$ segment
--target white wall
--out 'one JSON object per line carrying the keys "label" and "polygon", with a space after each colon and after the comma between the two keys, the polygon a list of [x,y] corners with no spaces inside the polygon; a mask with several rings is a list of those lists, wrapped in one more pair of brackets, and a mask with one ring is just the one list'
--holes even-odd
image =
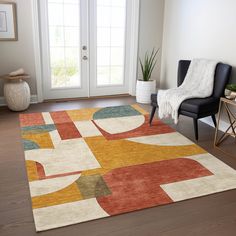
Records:
{"label": "white wall", "polygon": [[[177,71],[178,61],[181,59],[204,58],[214,59],[229,64],[233,66],[233,71],[230,82],[236,83],[236,13],[235,15],[236,4],[236,0],[165,0],[164,26],[163,37],[162,72],[161,70],[161,88],[171,88],[177,86]],[[227,123],[223,122],[220,129],[225,130]],[[211,119],[205,118],[204,122],[212,124]],[[222,119],[228,123],[226,116]]]}
{"label": "white wall", "polygon": [[[17,14],[18,36],[18,41],[14,42],[8,41],[0,41],[0,74],[2,75],[7,74],[12,71],[17,69],[23,67],[27,73],[31,75],[31,79],[28,81],[30,85],[31,91],[32,94],[36,94],[35,68],[34,59],[33,35],[32,26],[31,0],[16,0],[17,6]],[[2,81],[0,83],[0,97],[3,93]],[[9,2],[8,0],[4,0],[5,2]]]}
{"label": "white wall", "polygon": [[[164,9],[165,1],[163,0],[141,0],[140,3],[141,7],[140,8],[140,21],[139,44],[139,56],[142,60],[147,50],[148,51],[151,52],[154,47],[157,49],[162,47],[163,24],[164,13]],[[159,85],[160,78],[161,64],[161,50],[160,52],[157,59],[158,59],[157,65],[154,70],[153,73],[153,79],[157,79],[157,84]],[[139,67],[139,77],[141,77],[141,73],[140,66]]]}
{"label": "white wall", "polygon": [[[161,87],[166,88],[175,87],[177,78],[177,64],[180,59],[205,58],[215,59],[230,64],[236,68],[236,16],[235,12],[236,8],[236,0],[165,0],[165,14],[164,21],[162,70],[161,81]],[[236,81],[236,74],[234,69],[232,81]]]}
{"label": "white wall", "polygon": [[[6,74],[18,68],[22,67],[31,75],[31,79],[29,82],[32,94],[37,94],[36,86],[36,82],[33,40],[32,21],[31,0],[14,0],[17,4],[17,11],[18,29],[19,41],[15,42],[0,42],[0,74]],[[164,0],[141,0],[140,17],[140,25],[139,48],[139,54],[141,58],[142,58],[147,50],[152,50],[153,46],[157,48],[161,47],[162,39],[163,16],[164,10]],[[159,55],[158,62],[157,66],[152,76],[159,81],[160,75],[161,60],[160,62],[161,55]],[[2,83],[0,83],[0,97],[3,93]]]}
{"label": "white wall", "polygon": [[[216,59],[230,64],[236,67],[236,26],[235,28],[236,16],[235,12],[236,6],[236,0],[141,0],[140,17],[139,55],[142,59],[147,50],[151,50],[154,47],[158,48],[161,47],[162,41],[163,20],[164,6],[165,5],[162,66],[161,83],[161,87],[172,87],[176,86],[176,78],[177,64],[179,59],[190,59],[194,57],[204,57]],[[0,74],[5,74],[20,67],[24,67],[27,72],[31,75],[30,85],[32,94],[36,93],[35,69],[33,43],[31,0],[14,0],[17,4],[17,13],[19,41],[15,42],[0,42]],[[159,54],[159,60],[156,68],[152,76],[159,80],[161,57]],[[0,84],[0,97],[2,94],[2,87]],[[232,76],[236,78],[236,71]],[[139,68],[139,76],[140,74],[140,66]]]}

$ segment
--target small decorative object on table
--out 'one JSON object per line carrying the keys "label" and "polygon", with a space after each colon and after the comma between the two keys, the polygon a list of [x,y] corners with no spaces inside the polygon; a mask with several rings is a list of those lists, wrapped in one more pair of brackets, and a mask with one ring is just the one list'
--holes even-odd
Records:
{"label": "small decorative object on table", "polygon": [[[215,135],[214,146],[217,148],[221,149],[221,151],[226,152],[219,147],[222,142],[227,138],[230,137],[230,136],[235,138],[236,140],[236,115],[231,107],[236,107],[236,101],[225,98],[221,98],[220,102],[218,120]],[[219,138],[219,128],[222,114],[223,108],[225,108],[229,124],[229,126],[223,134]],[[227,154],[231,155],[228,153],[227,153]]]}
{"label": "small decorative object on table", "polygon": [[29,107],[30,103],[30,89],[28,84],[25,80],[30,78],[30,77],[27,73],[26,75],[23,69],[19,69],[19,70],[12,72],[8,75],[3,76],[0,78],[5,80],[4,87],[4,96],[7,104],[10,110],[15,111],[21,111],[25,110]]}
{"label": "small decorative object on table", "polygon": [[225,92],[225,96],[226,98],[231,100],[236,99],[236,84],[228,84],[226,87]]}
{"label": "small decorative object on table", "polygon": [[142,80],[137,80],[136,95],[136,100],[138,103],[142,103],[147,104],[151,103],[151,94],[156,92],[156,80],[151,80],[151,77],[152,73],[157,61],[156,62],[156,57],[159,50],[159,48],[156,52],[154,48],[150,56],[147,52],[145,55],[145,58],[143,63],[140,58],[140,64],[142,72]]}

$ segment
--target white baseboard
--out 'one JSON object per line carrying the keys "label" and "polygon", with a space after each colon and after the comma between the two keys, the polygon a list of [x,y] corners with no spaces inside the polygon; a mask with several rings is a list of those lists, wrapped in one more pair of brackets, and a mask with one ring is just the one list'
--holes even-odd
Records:
{"label": "white baseboard", "polygon": [[[229,126],[230,125],[226,122],[221,120],[220,122],[219,129],[220,130],[224,132],[225,131],[226,131]],[[212,117],[207,117],[199,120],[201,120],[201,121],[213,127],[215,127],[213,122],[211,118]]]}
{"label": "white baseboard", "polygon": [[[38,103],[38,99],[37,95],[31,95],[30,103],[33,104],[34,104]],[[0,106],[7,106],[6,101],[5,103],[5,98],[4,97],[0,97]]]}

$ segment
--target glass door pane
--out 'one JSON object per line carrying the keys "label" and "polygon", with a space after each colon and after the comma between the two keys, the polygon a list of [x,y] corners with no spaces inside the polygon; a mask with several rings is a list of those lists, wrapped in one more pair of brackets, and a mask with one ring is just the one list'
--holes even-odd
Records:
{"label": "glass door pane", "polygon": [[124,85],[124,77],[125,55],[125,43],[126,21],[126,0],[96,0],[96,22],[97,28],[96,32],[97,44],[97,54],[96,83],[98,87],[107,86],[120,85]]}
{"label": "glass door pane", "polygon": [[81,43],[81,39],[80,35],[81,30],[80,23],[80,0],[48,0],[48,19],[49,35],[50,59],[51,81],[51,88],[66,88],[81,87],[81,57],[80,53]]}

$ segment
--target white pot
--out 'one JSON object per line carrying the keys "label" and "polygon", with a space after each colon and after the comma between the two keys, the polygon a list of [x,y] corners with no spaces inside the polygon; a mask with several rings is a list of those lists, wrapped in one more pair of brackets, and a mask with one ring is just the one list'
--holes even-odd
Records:
{"label": "white pot", "polygon": [[25,81],[19,80],[11,80],[13,81],[9,81],[4,84],[4,94],[6,102],[10,110],[15,111],[21,111],[25,110],[29,107],[30,101],[30,90],[29,86]]}
{"label": "white pot", "polygon": [[226,88],[224,92],[225,96],[230,96],[231,95],[231,91],[227,89]]}
{"label": "white pot", "polygon": [[150,104],[151,102],[151,95],[152,93],[156,93],[156,80],[152,80],[148,81],[137,80],[136,93],[136,99],[137,103]]}

